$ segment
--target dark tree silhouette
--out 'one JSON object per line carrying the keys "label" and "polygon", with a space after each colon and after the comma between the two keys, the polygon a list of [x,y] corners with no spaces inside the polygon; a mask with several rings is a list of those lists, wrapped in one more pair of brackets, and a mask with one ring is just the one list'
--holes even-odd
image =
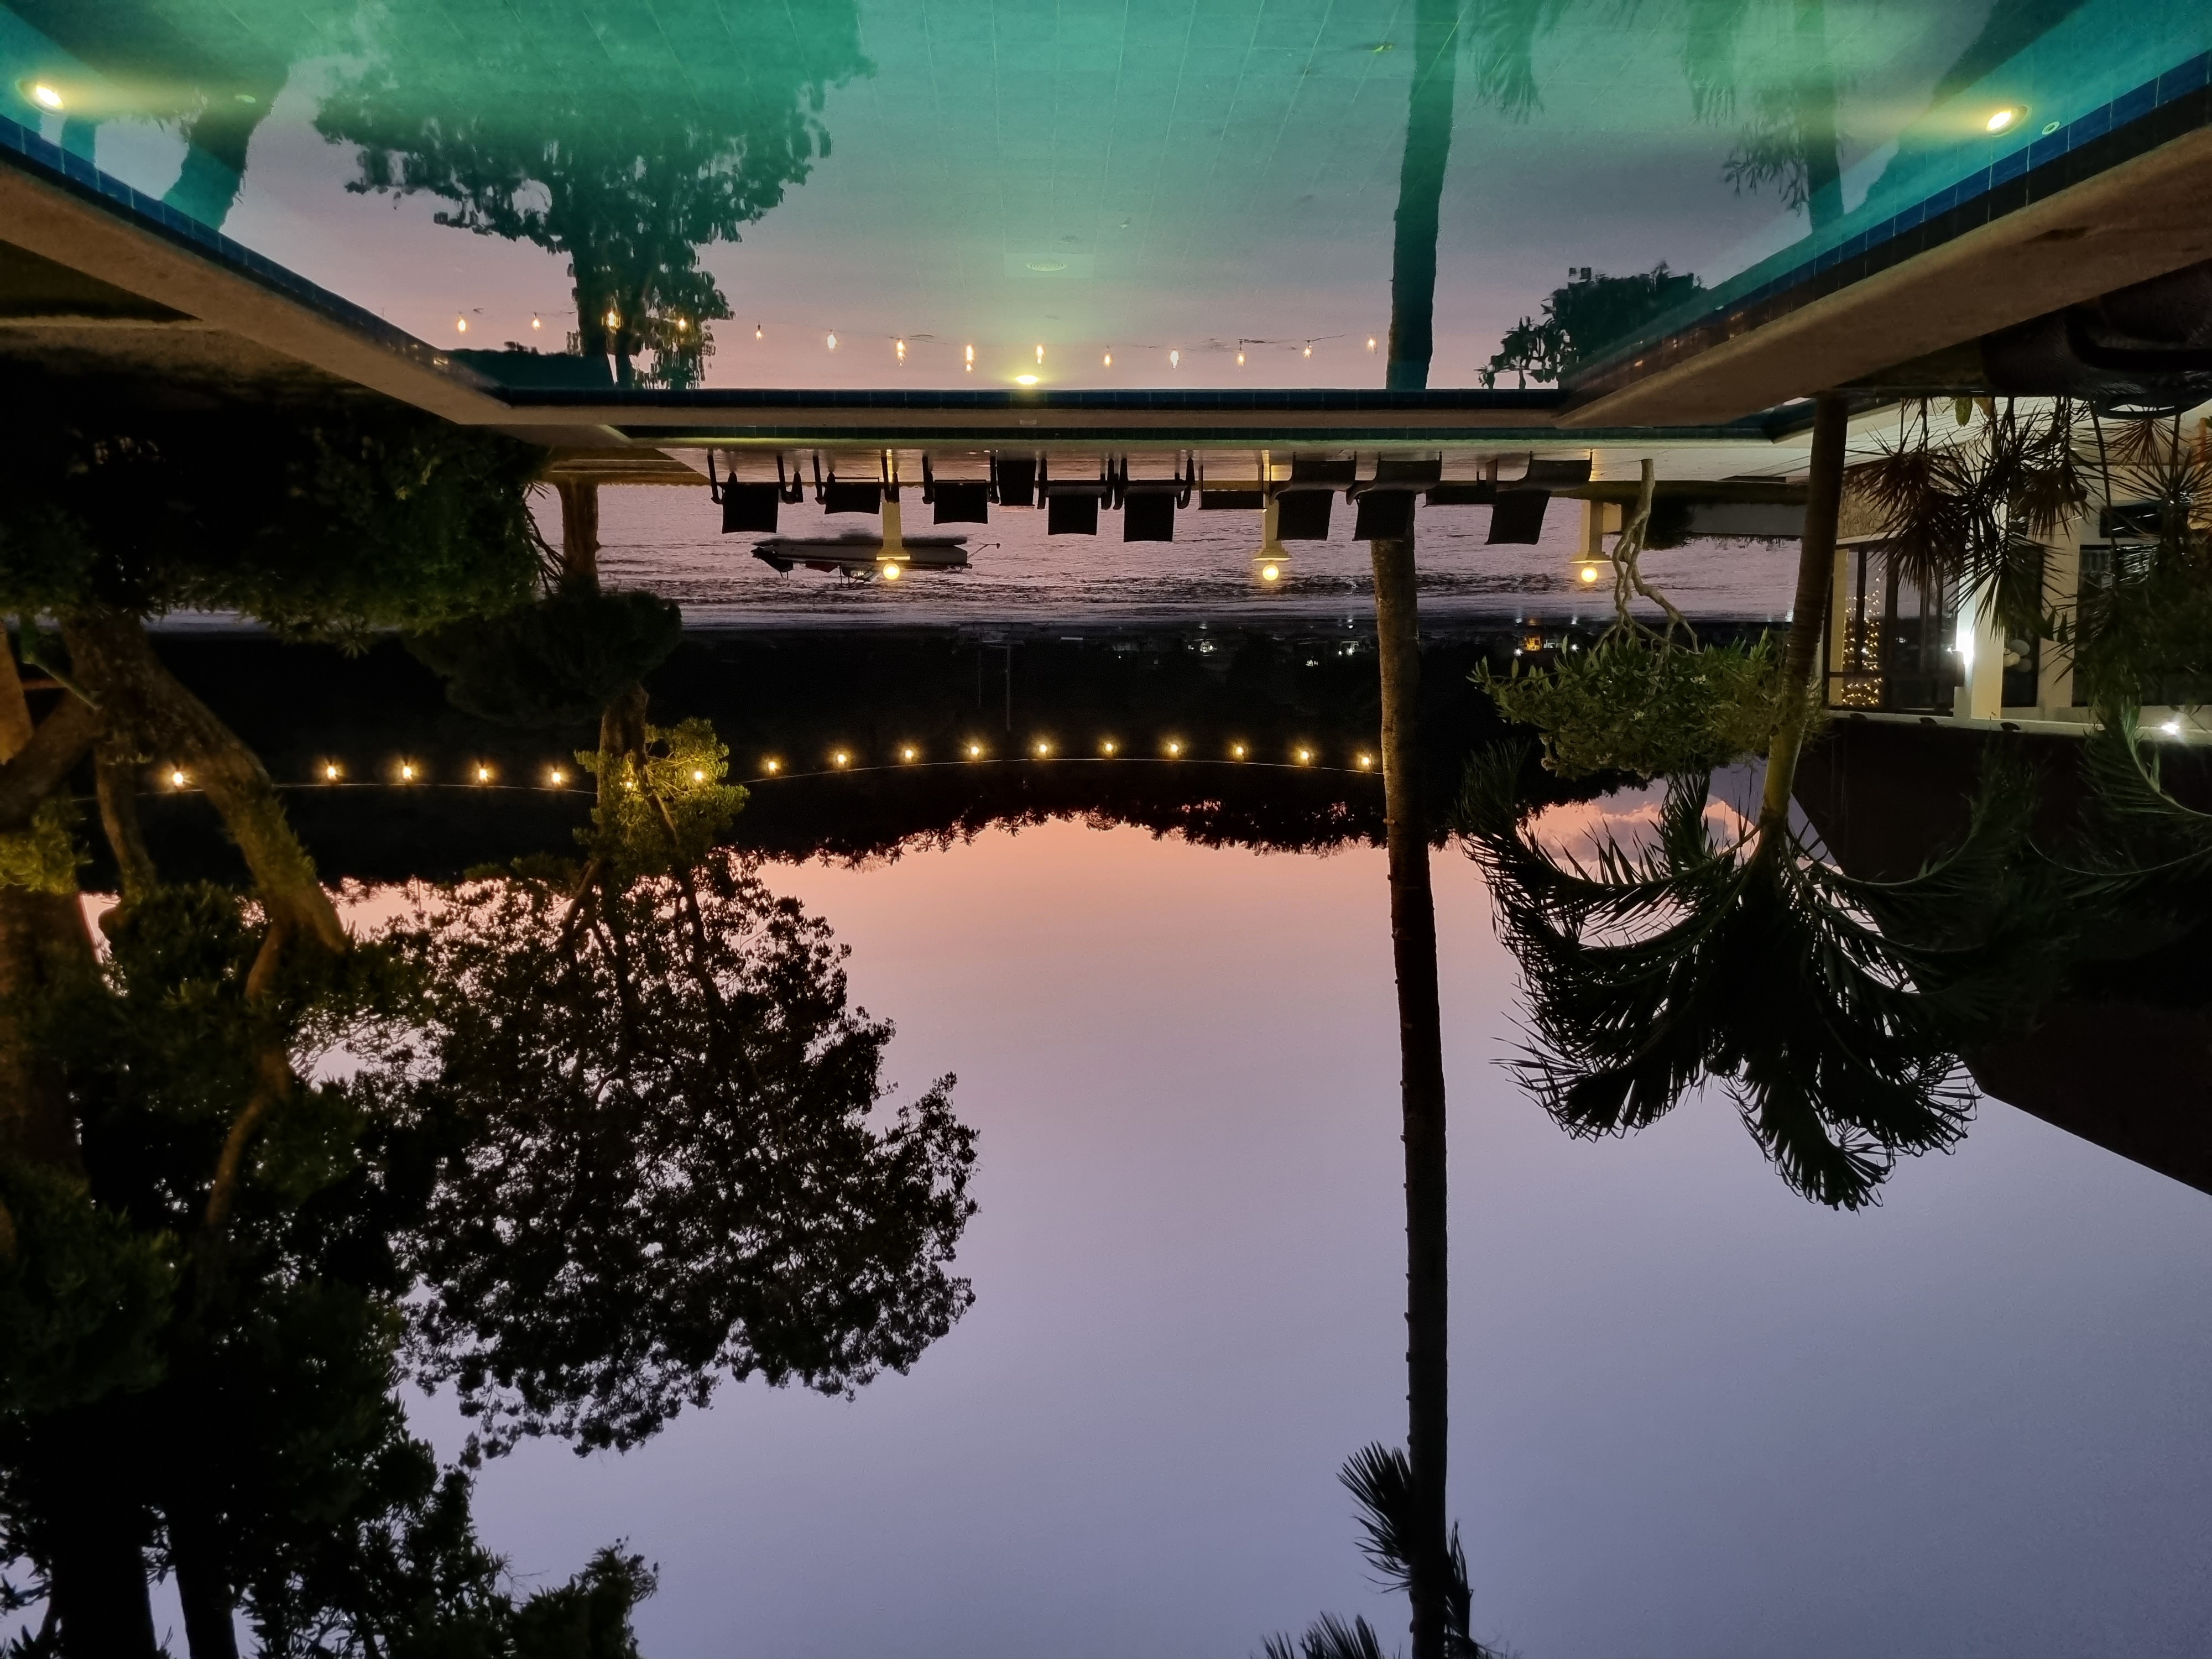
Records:
{"label": "dark tree silhouette", "polygon": [[[639,356],[653,354],[647,380],[672,386],[694,384],[712,344],[710,323],[731,315],[726,298],[697,260],[702,246],[731,240],[776,205],[830,148],[821,115],[827,89],[871,70],[859,48],[857,11],[849,0],[793,10],[768,0],[606,12],[588,37],[520,32],[506,13],[465,15],[428,0],[402,0],[377,12],[368,67],[341,80],[323,102],[317,125],[328,139],[360,146],[359,191],[427,192],[452,204],[439,222],[484,234],[530,242],[570,259],[578,319],[576,349],[587,357],[613,357],[621,384],[631,385]],[[651,58],[655,73],[629,71],[635,58]]]}

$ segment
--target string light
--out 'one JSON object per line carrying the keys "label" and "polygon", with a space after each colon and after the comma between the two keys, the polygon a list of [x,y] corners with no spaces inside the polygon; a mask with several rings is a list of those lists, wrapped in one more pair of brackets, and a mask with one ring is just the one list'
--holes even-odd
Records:
{"label": "string light", "polygon": [[1113,358],[1111,351],[1108,350],[1103,355],[1103,366],[1109,368],[1112,367]]}
{"label": "string light", "polygon": [[1170,739],[1165,744],[1165,752],[1170,757],[1179,757],[1182,746],[1180,741]]}
{"label": "string light", "polygon": [[850,756],[847,751],[838,750],[832,757],[834,765],[842,769],[849,764]]}
{"label": "string light", "polygon": [[834,331],[828,334],[826,337],[827,349],[833,351],[837,348],[837,338]]}
{"label": "string light", "polygon": [[1369,337],[1366,341],[1366,349],[1370,354],[1376,350],[1377,342],[1375,337]]}
{"label": "string light", "polygon": [[1048,741],[1041,739],[1035,745],[1035,751],[1039,758],[1048,757],[1050,751],[1050,745]]}
{"label": "string light", "polygon": [[781,762],[774,758],[769,758],[764,761],[763,765],[764,771],[772,775],[776,773],[780,770]]}
{"label": "string light", "polygon": [[1296,756],[1298,764],[1310,764],[1313,757],[1312,751],[1309,749],[1302,747],[1296,750]]}
{"label": "string light", "polygon": [[556,767],[550,772],[550,782],[556,787],[565,784],[566,779],[564,772]]}
{"label": "string light", "polygon": [[756,341],[764,339],[764,331],[762,325],[757,322],[755,333]]}
{"label": "string light", "polygon": [[1232,758],[1240,761],[1246,757],[1246,746],[1241,743],[1231,745],[1231,753]]}
{"label": "string light", "polygon": [[479,783],[488,783],[491,781],[493,775],[490,768],[487,765],[480,763],[475,769],[476,781]]}
{"label": "string light", "polygon": [[468,324],[465,317],[457,317],[455,325],[457,332],[466,333],[468,327]]}
{"label": "string light", "polygon": [[1102,751],[1105,757],[1111,757],[1116,751],[1116,744],[1110,738],[1104,741],[1102,745]]}
{"label": "string light", "polygon": [[1179,349],[1171,349],[1170,355],[1171,368],[1179,367],[1180,355]]}
{"label": "string light", "polygon": [[971,369],[975,360],[975,348],[971,343],[964,347],[964,356],[967,364]]}
{"label": "string light", "polygon": [[1372,764],[1372,757],[1366,753],[1361,753],[1357,757],[1357,765],[1363,769],[1371,769]]}
{"label": "string light", "polygon": [[327,781],[337,781],[340,775],[340,769],[337,764],[326,763],[323,769],[325,777]]}
{"label": "string light", "polygon": [[895,350],[898,362],[902,366],[906,354],[906,343],[903,338],[898,338],[895,343]]}
{"label": "string light", "polygon": [[1237,355],[1237,364],[1240,367],[1244,366],[1246,360],[1245,351],[1240,347]]}
{"label": "string light", "polygon": [[913,745],[902,746],[900,753],[902,761],[911,763],[918,758],[918,751]]}
{"label": "string light", "polygon": [[1304,347],[1303,354],[1305,358],[1310,359],[1313,356],[1313,346],[1311,342],[1307,342]]}
{"label": "string light", "polygon": [[688,321],[680,316],[675,319],[675,326],[678,333],[687,331],[688,328]]}
{"label": "string light", "polygon": [[416,769],[412,763],[403,762],[399,768],[399,775],[402,781],[412,781],[415,776]]}
{"label": "string light", "polygon": [[966,752],[969,758],[972,760],[980,759],[983,752],[981,744],[971,742],[967,747]]}
{"label": "string light", "polygon": [[1042,366],[1045,359],[1045,347],[1040,343],[1036,346],[1035,350],[1036,362]]}
{"label": "string light", "polygon": [[621,325],[621,318],[617,311],[611,307],[603,319],[604,325],[610,330],[618,330]]}
{"label": "string light", "polygon": [[187,783],[187,775],[180,769],[173,769],[170,774],[170,782],[173,787],[182,789]]}
{"label": "string light", "polygon": [[533,313],[530,325],[533,331],[542,331],[543,325],[542,317]]}

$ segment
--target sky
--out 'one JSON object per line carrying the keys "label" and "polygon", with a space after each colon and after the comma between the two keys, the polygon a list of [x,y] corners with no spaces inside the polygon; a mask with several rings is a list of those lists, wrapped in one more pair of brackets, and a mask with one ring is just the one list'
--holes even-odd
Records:
{"label": "sky", "polygon": [[[946,1070],[981,1141],[977,1214],[961,1254],[976,1305],[906,1376],[885,1376],[848,1402],[745,1385],[622,1457],[537,1445],[490,1468],[477,1498],[486,1536],[521,1572],[558,1582],[599,1543],[626,1536],[664,1575],[638,1626],[651,1656],[1240,1656],[1325,1610],[1365,1613],[1402,1647],[1403,1609],[1367,1583],[1336,1468],[1362,1443],[1401,1437],[1403,1268],[1394,1017],[1381,854],[1265,855],[1059,823],[866,867],[777,866],[770,883],[827,915],[848,945],[856,1000],[899,1024],[890,1065],[909,1094]],[[1958,1152],[1905,1164],[1879,1210],[1839,1216],[1789,1194],[1720,1098],[1696,1100],[1632,1140],[1574,1142],[1517,1094],[1505,1073],[1516,986],[1472,865],[1446,854],[1436,864],[1453,1136],[1453,1509],[1468,1545],[1479,1634],[1525,1655],[2176,1653],[2212,1649],[2210,1206],[2205,1198],[1993,1102]],[[417,1406],[417,1426],[450,1447],[458,1422],[435,1401]]]}

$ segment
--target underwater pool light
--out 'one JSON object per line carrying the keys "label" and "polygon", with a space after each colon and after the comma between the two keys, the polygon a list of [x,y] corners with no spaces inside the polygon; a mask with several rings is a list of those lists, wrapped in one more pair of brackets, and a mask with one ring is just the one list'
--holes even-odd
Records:
{"label": "underwater pool light", "polygon": [[2024,112],[2019,106],[2007,106],[1992,112],[1985,121],[1985,130],[1991,134],[1998,134],[2008,130],[2020,119]]}
{"label": "underwater pool light", "polygon": [[1016,383],[1025,387],[1035,386],[1039,383],[1039,377],[1032,373],[1015,376]]}
{"label": "underwater pool light", "polygon": [[63,108],[64,100],[59,91],[50,84],[42,82],[33,84],[28,90],[31,99],[40,106],[50,111],[58,111]]}
{"label": "underwater pool light", "polygon": [[2168,735],[2179,736],[2182,729],[2180,721],[2177,719],[2171,719],[2162,723],[2160,729]]}

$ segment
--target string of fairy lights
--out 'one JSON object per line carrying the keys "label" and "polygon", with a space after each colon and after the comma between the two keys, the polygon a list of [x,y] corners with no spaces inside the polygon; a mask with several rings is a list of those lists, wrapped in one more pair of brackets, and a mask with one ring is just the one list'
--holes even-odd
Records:
{"label": "string of fairy lights", "polygon": [[[754,775],[733,781],[749,784],[785,779],[941,766],[1079,762],[1208,763],[1360,774],[1375,772],[1380,762],[1373,750],[1355,750],[1331,763],[1319,744],[1292,743],[1269,761],[1251,743],[1232,739],[1214,754],[1176,736],[1162,737],[1151,747],[1128,745],[1109,735],[1087,750],[1069,747],[1051,736],[1038,735],[1018,745],[995,746],[978,738],[961,741],[952,757],[933,757],[919,744],[902,743],[881,759],[872,761],[855,746],[835,746],[823,752],[811,769],[796,766],[779,754],[760,756]],[[457,778],[437,778],[427,763],[398,757],[362,777],[335,758],[319,762],[308,782],[282,787],[301,788],[417,787],[587,793],[595,787],[574,767],[550,762],[517,780],[513,773],[489,761],[470,762]],[[160,774],[171,793],[196,793],[198,785],[188,767],[172,765]],[[692,772],[692,782],[705,784],[708,775],[702,769]]]}

